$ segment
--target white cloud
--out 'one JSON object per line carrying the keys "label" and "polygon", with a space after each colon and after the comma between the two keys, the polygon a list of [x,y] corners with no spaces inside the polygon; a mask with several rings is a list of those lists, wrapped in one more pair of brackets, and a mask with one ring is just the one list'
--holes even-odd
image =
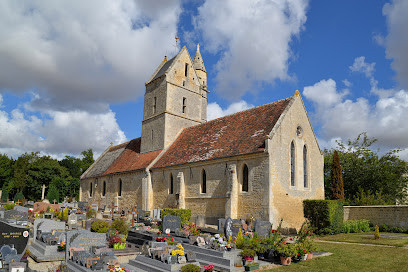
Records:
{"label": "white cloud", "polygon": [[144,83],[165,56],[174,51],[173,44],[181,9],[179,0],[169,1],[94,0],[84,1],[79,0],[58,2],[50,0],[46,1],[27,1],[0,1],[0,35],[2,39],[0,46],[0,90],[8,90],[14,93],[20,93],[34,89],[41,94],[41,99],[33,101],[33,107],[40,108],[47,107],[56,110],[70,111],[74,109],[84,109],[105,112],[107,103],[133,100],[144,93]]}
{"label": "white cloud", "polygon": [[408,1],[399,0],[395,0],[384,5],[383,12],[387,20],[388,34],[385,39],[386,53],[387,58],[392,59],[392,68],[396,71],[399,84],[404,89],[408,89],[408,40],[406,35],[408,26]]}
{"label": "white cloud", "polygon": [[306,10],[308,1],[290,0],[281,0],[271,1],[259,0],[255,1],[237,0],[222,1],[214,0],[207,0],[198,10],[198,14],[195,18],[195,29],[201,32],[206,45],[202,48],[215,54],[219,54],[220,58],[216,65],[216,91],[226,97],[239,99],[245,92],[250,91],[253,86],[258,83],[270,83],[276,79],[285,80],[289,79],[288,70],[288,62],[292,55],[289,44],[292,39],[300,33],[306,21]]}
{"label": "white cloud", "polygon": [[356,72],[360,72],[365,74],[367,78],[368,78],[372,77],[375,70],[375,63],[367,63],[365,62],[365,58],[366,57],[362,56],[355,59],[353,65],[349,67],[351,71]]}
{"label": "white cloud", "polygon": [[[103,113],[90,113],[85,111],[77,110],[65,112],[49,110],[46,112],[32,112],[28,115],[19,109],[13,109],[10,114],[4,111],[0,111],[0,153],[5,153],[16,157],[25,152],[30,152],[41,151],[41,153],[61,158],[65,155],[78,155],[82,151],[92,147],[94,153],[99,154],[108,147],[110,142],[119,143],[126,141],[126,137],[119,127],[116,121],[115,113],[109,110]],[[46,115],[44,120],[38,119],[37,114]]]}
{"label": "white cloud", "polygon": [[207,118],[208,120],[212,120],[223,116],[231,114],[248,109],[254,107],[253,105],[249,104],[246,101],[242,100],[241,101],[234,103],[230,104],[227,109],[222,109],[216,102],[210,103],[207,106]]}
{"label": "white cloud", "polygon": [[[314,119],[320,124],[320,135],[322,143],[330,147],[333,146],[333,138],[340,138],[344,140],[353,139],[361,132],[367,132],[369,137],[374,137],[378,139],[378,144],[386,149],[393,148],[397,148],[408,149],[408,143],[407,139],[408,131],[408,122],[406,122],[406,116],[408,116],[408,91],[401,90],[386,97],[379,97],[374,106],[370,104],[367,99],[361,97],[354,101],[344,98],[341,93],[337,90],[335,82],[331,79],[321,81],[312,86],[305,87],[303,93],[306,98],[314,103],[316,107],[316,111],[313,115]],[[333,96],[332,103],[328,103],[325,99],[329,99]],[[408,157],[403,157],[404,159],[408,159]]]}

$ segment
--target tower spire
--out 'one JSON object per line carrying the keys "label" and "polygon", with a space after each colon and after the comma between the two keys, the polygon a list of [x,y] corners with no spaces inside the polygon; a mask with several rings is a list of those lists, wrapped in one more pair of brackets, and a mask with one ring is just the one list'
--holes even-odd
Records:
{"label": "tower spire", "polygon": [[193,60],[193,66],[195,70],[200,70],[206,73],[206,71],[204,63],[201,55],[200,50],[199,44],[197,44],[197,48],[195,56]]}

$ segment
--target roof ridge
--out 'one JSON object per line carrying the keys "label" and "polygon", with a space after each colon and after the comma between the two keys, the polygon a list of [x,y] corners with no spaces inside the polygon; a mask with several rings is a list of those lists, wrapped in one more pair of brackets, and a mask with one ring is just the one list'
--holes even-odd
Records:
{"label": "roof ridge", "polygon": [[257,106],[250,108],[237,112],[227,115],[222,116],[200,124],[193,126],[188,127],[184,129],[184,131],[206,124],[224,118],[239,114],[249,111],[259,108],[264,107],[284,101],[293,98],[293,96],[290,96],[290,97],[269,103]]}

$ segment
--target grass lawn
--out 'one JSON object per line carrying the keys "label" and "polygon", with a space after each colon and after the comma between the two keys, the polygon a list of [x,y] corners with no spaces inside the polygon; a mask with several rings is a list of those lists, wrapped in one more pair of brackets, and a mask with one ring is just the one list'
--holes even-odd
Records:
{"label": "grass lawn", "polygon": [[[408,245],[408,234],[385,233],[380,233],[381,238],[378,240],[374,240],[374,232],[367,232],[365,233],[357,233],[341,234],[319,237],[319,240],[333,241],[344,242],[356,243],[371,244],[384,245],[397,246],[401,247],[407,245]],[[407,270],[408,272],[408,267]]]}
{"label": "grass lawn", "polygon": [[362,272],[385,271],[408,271],[408,249],[404,248],[396,247],[391,248],[387,247],[383,247],[359,245],[341,244],[317,243],[318,248],[323,251],[327,251],[333,253],[331,256],[321,257],[310,260],[297,263],[293,263],[289,266],[268,270],[274,272],[283,271],[338,271],[345,271],[349,272],[354,271]]}

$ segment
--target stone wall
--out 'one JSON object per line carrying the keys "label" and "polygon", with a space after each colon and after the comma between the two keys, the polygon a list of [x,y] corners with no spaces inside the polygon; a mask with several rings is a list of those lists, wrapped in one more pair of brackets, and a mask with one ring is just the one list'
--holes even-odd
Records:
{"label": "stone wall", "polygon": [[408,205],[385,205],[381,206],[344,206],[344,220],[353,220],[366,219],[376,225],[380,225],[385,224],[391,227],[395,227],[408,228]]}
{"label": "stone wall", "polygon": [[[278,122],[270,135],[271,139],[267,141],[267,147],[270,154],[270,178],[272,186],[270,198],[273,205],[270,206],[269,219],[276,227],[282,217],[284,219],[282,227],[287,228],[294,228],[299,229],[304,220],[303,211],[303,199],[324,199],[324,184],[323,171],[324,159],[319,147],[302,101],[300,95],[295,95],[295,99]],[[291,183],[291,144],[293,141],[295,148],[295,180],[293,187]],[[305,145],[307,149],[307,182],[305,187],[304,178],[304,170],[303,149]],[[297,127],[302,128],[299,134]]]}

